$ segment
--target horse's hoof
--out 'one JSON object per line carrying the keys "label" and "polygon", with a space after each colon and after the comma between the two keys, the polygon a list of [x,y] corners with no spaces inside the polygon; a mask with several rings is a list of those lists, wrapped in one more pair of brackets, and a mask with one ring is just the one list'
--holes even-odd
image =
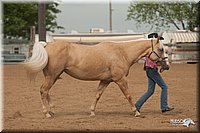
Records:
{"label": "horse's hoof", "polygon": [[51,111],[49,111],[49,114],[52,116],[56,115],[55,114],[55,112]]}
{"label": "horse's hoof", "polygon": [[95,113],[93,112],[91,112],[90,117],[94,117],[95,115]]}
{"label": "horse's hoof", "polygon": [[136,111],[135,110],[135,115],[133,116],[138,117],[141,115],[140,112]]}
{"label": "horse's hoof", "polygon": [[45,117],[48,118],[52,118],[55,114],[55,113],[50,111],[46,113],[45,112]]}
{"label": "horse's hoof", "polygon": [[52,118],[52,115],[48,113],[45,114],[46,118]]}

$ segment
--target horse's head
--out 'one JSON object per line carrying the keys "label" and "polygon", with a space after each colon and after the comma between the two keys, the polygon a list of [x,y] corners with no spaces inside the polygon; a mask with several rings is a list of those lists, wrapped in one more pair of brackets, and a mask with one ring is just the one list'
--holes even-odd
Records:
{"label": "horse's head", "polygon": [[161,66],[160,72],[163,72],[165,70],[169,70],[169,66],[168,55],[166,52],[165,48],[161,40],[164,40],[164,38],[160,36],[159,37],[157,33],[151,33],[153,34],[149,34],[148,37],[150,38],[154,37],[153,38],[151,42],[151,50],[148,56],[151,60],[155,61],[157,64]]}

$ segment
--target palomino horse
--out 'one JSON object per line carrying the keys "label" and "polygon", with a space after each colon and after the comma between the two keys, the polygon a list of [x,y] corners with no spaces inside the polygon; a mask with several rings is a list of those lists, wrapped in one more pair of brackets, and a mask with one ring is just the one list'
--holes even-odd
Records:
{"label": "palomino horse", "polygon": [[130,67],[136,62],[143,57],[148,56],[152,60],[159,62],[161,62],[162,69],[168,69],[169,67],[166,63],[164,56],[165,51],[159,37],[157,38],[145,39],[131,40],[133,41],[104,42],[94,45],[83,45],[67,42],[63,40],[53,42],[47,44],[44,42],[35,43],[33,49],[32,57],[24,63],[26,68],[32,76],[33,74],[43,70],[45,80],[40,89],[43,111],[47,117],[52,117],[53,113],[50,108],[54,107],[51,101],[49,94],[50,89],[62,73],[64,72],[75,78],[82,80],[92,80],[90,81],[98,80],[100,81],[99,85],[97,89],[96,97],[94,101],[91,106],[91,116],[96,115],[94,113],[97,103],[105,89],[109,84],[111,82],[115,82],[119,87],[127,99],[130,104],[133,111],[135,111],[134,103],[131,96],[127,90],[128,86],[126,78],[129,72]]}

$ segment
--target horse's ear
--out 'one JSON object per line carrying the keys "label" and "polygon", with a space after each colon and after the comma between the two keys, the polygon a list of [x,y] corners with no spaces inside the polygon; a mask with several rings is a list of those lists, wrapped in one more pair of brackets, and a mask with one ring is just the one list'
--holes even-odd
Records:
{"label": "horse's ear", "polygon": [[165,39],[161,36],[158,36],[157,41],[158,44],[159,40],[163,40]]}
{"label": "horse's ear", "polygon": [[160,35],[160,40],[164,40],[165,39],[161,36]]}
{"label": "horse's ear", "polygon": [[164,40],[165,39],[161,36],[163,36],[163,32],[159,35],[160,39],[160,40]]}

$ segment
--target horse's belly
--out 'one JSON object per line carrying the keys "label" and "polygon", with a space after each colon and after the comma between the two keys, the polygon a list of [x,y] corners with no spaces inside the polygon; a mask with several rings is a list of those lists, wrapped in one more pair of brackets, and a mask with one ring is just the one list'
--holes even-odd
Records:
{"label": "horse's belly", "polygon": [[111,80],[111,74],[109,70],[104,70],[98,71],[92,70],[86,71],[74,68],[75,69],[66,69],[65,72],[71,76],[77,79],[84,80]]}

